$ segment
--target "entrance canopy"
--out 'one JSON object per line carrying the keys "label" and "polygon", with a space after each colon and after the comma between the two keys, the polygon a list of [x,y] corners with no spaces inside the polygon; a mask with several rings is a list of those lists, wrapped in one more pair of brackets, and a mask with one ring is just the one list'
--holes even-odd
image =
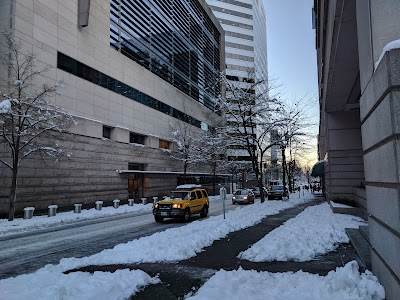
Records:
{"label": "entrance canopy", "polygon": [[310,175],[313,177],[320,177],[324,175],[324,172],[326,160],[321,160],[314,164],[314,166],[312,167]]}

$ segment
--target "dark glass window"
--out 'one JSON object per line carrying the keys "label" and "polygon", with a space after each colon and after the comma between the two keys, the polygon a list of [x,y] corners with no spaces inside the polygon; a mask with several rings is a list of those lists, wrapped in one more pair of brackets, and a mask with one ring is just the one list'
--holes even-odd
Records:
{"label": "dark glass window", "polygon": [[110,139],[111,137],[111,129],[113,128],[106,126],[103,125],[103,138],[105,138]]}
{"label": "dark glass window", "polygon": [[130,132],[130,143],[143,144],[143,145],[145,144],[145,140],[146,136],[142,135],[132,132]]}
{"label": "dark glass window", "polygon": [[239,6],[251,9],[252,7],[252,5],[250,4],[244,3],[240,1],[232,0],[216,0],[218,1],[225,2],[223,3],[228,3],[230,4]]}
{"label": "dark glass window", "polygon": [[164,80],[170,83],[187,95],[213,111],[215,104],[203,100],[204,96],[214,100],[220,94],[220,86],[214,84],[220,73],[220,44],[221,34],[197,0],[143,0],[139,1],[129,0],[110,0],[110,46],[146,68]]}
{"label": "dark glass window", "polygon": [[210,8],[214,11],[223,13],[227,14],[244,18],[251,19],[252,21],[253,17],[253,16],[249,14],[244,13],[231,10],[219,7],[213,6],[210,5]]}
{"label": "dark glass window", "polygon": [[[193,125],[199,128],[203,128],[200,121],[168,105],[125,84],[84,64],[58,51],[57,63],[57,67],[62,70],[79,77],[90,81],[114,92],[122,95],[130,99],[152,108],[178,119]],[[207,125],[208,130],[213,130],[212,126]],[[84,72],[77,70],[87,70]],[[211,106],[212,103],[208,104]]]}
{"label": "dark glass window", "polygon": [[144,169],[145,165],[143,164],[136,163],[130,162],[128,162],[128,170],[133,170],[144,171]]}

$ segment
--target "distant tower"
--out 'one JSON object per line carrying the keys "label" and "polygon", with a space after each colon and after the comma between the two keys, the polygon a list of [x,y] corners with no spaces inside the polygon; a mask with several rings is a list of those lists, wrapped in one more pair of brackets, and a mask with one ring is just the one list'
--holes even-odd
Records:
{"label": "distant tower", "polygon": [[[226,75],[229,80],[244,82],[241,84],[245,85],[250,71],[255,71],[255,79],[258,81],[265,80],[265,84],[256,88],[255,93],[261,93],[267,89],[268,70],[267,65],[266,19],[262,0],[226,0],[222,1],[212,0],[206,0],[225,32],[225,53]],[[236,149],[228,149],[228,157],[235,158],[235,160],[249,163],[248,157],[249,155],[246,149]]]}

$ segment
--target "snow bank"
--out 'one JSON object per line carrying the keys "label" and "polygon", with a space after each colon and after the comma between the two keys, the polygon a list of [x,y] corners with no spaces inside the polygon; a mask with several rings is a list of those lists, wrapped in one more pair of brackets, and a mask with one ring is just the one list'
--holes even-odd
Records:
{"label": "snow bank", "polygon": [[294,218],[289,220],[268,234],[256,243],[250,248],[238,255],[242,259],[258,262],[263,261],[287,261],[291,260],[298,261],[308,261],[313,259],[318,256],[329,252],[335,250],[339,243],[349,243],[349,238],[345,232],[345,228],[355,228],[366,223],[361,218],[349,215],[339,214],[333,214],[329,204],[325,203],[320,205],[309,207]]}
{"label": "snow bank", "polygon": [[9,300],[32,299],[50,300],[59,299],[67,300],[84,299],[108,300],[109,299],[127,299],[138,292],[142,287],[160,282],[159,278],[153,278],[141,270],[135,270],[131,271],[128,269],[118,270],[113,273],[107,272],[99,272],[89,273],[77,272],[68,274],[49,272],[42,269],[34,273],[6,279],[0,281],[0,288],[1,294],[0,298]]}
{"label": "snow bank", "polygon": [[375,69],[377,68],[382,59],[386,52],[387,52],[394,49],[400,48],[400,39],[398,40],[396,40],[389,43],[384,47],[380,56],[376,62],[375,63]]}
{"label": "snow bank", "polygon": [[259,272],[252,270],[244,270],[240,268],[234,271],[228,271],[220,270],[208,281],[199,289],[195,295],[186,299],[196,300],[221,299],[240,300],[244,299],[261,300],[332,300],[380,300],[385,298],[385,293],[383,288],[371,272],[359,273],[357,262],[353,261],[344,266],[328,273],[325,277],[300,271],[293,273],[292,272],[282,273]]}
{"label": "snow bank", "polygon": [[29,231],[42,228],[53,227],[53,226],[71,223],[81,220],[88,220],[107,216],[124,214],[142,211],[152,211],[152,205],[134,204],[133,206],[123,205],[116,209],[113,207],[103,207],[101,211],[93,209],[84,210],[79,214],[72,211],[60,213],[53,217],[43,216],[35,216],[31,219],[15,219],[11,222],[5,219],[0,219],[0,236],[4,236],[8,234],[19,232]]}
{"label": "snow bank", "polygon": [[59,265],[54,266],[50,265],[45,267],[52,268],[63,271],[75,268],[91,265],[123,264],[128,263],[160,262],[177,261],[187,259],[195,256],[206,247],[211,245],[216,240],[226,237],[229,233],[249,227],[259,223],[265,216],[276,214],[283,210],[294,206],[300,203],[313,199],[313,195],[309,194],[306,198],[294,198],[289,201],[268,201],[264,203],[257,202],[253,204],[245,206],[239,206],[234,210],[226,213],[226,220],[222,215],[210,217],[204,220],[192,222],[184,226],[173,228],[131,241],[127,243],[120,244],[111,249],[107,249],[92,256],[80,258],[65,258],[60,261]]}

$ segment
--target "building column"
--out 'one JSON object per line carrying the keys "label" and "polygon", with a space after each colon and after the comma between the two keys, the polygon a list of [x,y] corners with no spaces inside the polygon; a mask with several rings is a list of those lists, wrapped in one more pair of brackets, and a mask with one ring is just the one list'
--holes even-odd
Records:
{"label": "building column", "polygon": [[400,292],[400,173],[399,169],[400,155],[400,91],[400,49],[389,51],[380,59],[383,48],[389,43],[400,38],[400,2],[395,0],[357,0],[357,20],[360,57],[359,55],[361,89],[360,110],[365,171],[367,205],[369,216],[369,237],[372,248],[371,255],[373,272],[385,287],[387,299],[397,299]]}

